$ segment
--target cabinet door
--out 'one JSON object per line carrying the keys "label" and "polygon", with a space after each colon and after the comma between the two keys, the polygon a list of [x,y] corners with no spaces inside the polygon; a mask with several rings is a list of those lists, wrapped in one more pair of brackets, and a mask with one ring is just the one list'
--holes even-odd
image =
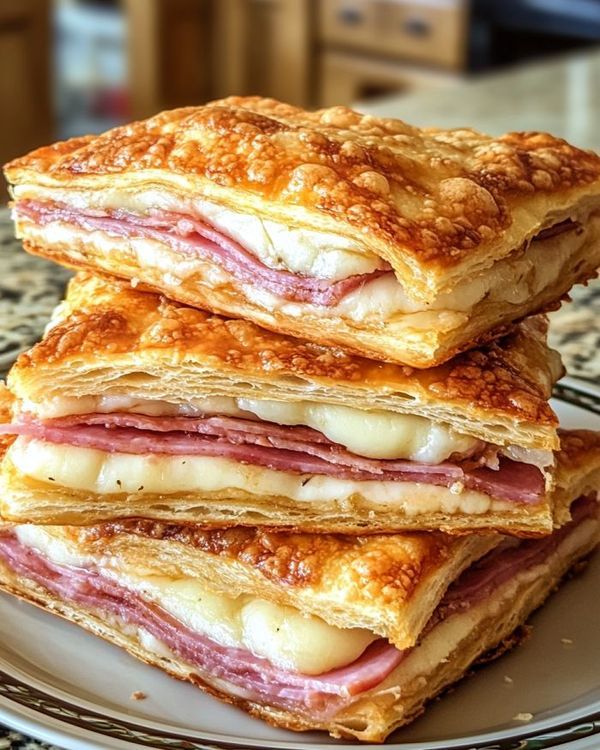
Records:
{"label": "cabinet door", "polygon": [[[51,0],[0,0],[0,104],[2,115],[2,136],[0,140],[0,162],[4,163],[10,159],[51,141],[53,136],[53,122],[50,97],[51,74],[50,43],[50,22]],[[0,198],[6,198],[4,188],[0,186]]]}
{"label": "cabinet door", "polygon": [[441,1],[405,0],[319,0],[319,37],[328,48],[351,49],[371,54],[376,57],[427,63],[433,66],[459,70],[465,67],[469,15],[468,0],[449,0]]}
{"label": "cabinet door", "polygon": [[128,24],[128,64],[133,117],[137,119],[149,116],[163,109],[204,103],[214,96],[214,39],[213,28],[214,3],[209,0],[123,0]]}
{"label": "cabinet door", "polygon": [[217,13],[215,30],[216,46],[216,79],[219,96],[234,94],[260,94],[303,106],[310,104],[311,58],[310,40],[312,17],[312,0],[220,0],[217,4]]}

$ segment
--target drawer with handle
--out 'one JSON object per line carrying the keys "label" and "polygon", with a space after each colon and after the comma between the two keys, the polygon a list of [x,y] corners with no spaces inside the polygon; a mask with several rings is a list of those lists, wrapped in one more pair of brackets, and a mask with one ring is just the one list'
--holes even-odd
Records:
{"label": "drawer with handle", "polygon": [[353,48],[392,58],[418,61],[455,69],[463,67],[466,51],[468,12],[466,0],[322,0],[319,4],[319,34],[322,42],[347,49]]}

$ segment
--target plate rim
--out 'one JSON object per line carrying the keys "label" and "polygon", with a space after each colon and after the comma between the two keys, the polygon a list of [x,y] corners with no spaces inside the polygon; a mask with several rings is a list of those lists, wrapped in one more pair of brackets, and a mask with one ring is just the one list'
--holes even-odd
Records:
{"label": "plate rim", "polygon": [[[194,737],[184,731],[165,731],[123,718],[114,716],[84,706],[85,701],[78,705],[43,690],[0,668],[0,719],[9,729],[67,748],[93,750],[100,748],[159,748],[163,750],[283,750],[289,748],[311,747],[317,750],[336,747],[340,750],[356,750],[357,744],[324,745],[320,743],[256,740],[231,738],[225,739],[215,738],[214,733],[201,733]],[[567,712],[563,721],[549,718],[523,728],[515,733],[513,728],[497,732],[487,732],[474,737],[457,738],[451,741],[438,740],[428,743],[429,748],[453,748],[461,750],[547,750],[580,741],[600,735],[600,705],[593,710],[584,707]],[[566,376],[556,384],[553,395],[556,399],[600,416],[600,386]],[[418,750],[419,744],[412,742],[389,744],[390,750]],[[376,746],[365,744],[365,748]]]}

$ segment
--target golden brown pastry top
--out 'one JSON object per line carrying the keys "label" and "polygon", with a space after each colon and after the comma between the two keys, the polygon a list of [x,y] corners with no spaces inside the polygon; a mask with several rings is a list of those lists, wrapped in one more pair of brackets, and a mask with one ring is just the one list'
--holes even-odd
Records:
{"label": "golden brown pastry top", "polygon": [[600,432],[591,430],[561,430],[559,432],[561,448],[557,455],[558,470],[563,474],[567,474],[580,471],[594,460],[600,464]]}
{"label": "golden brown pastry top", "polygon": [[496,139],[469,129],[446,130],[420,129],[395,119],[373,117],[340,107],[311,112],[261,97],[232,97],[200,106],[177,109],[94,136],[79,137],[39,149],[6,165],[6,174],[10,182],[100,188],[138,179],[184,192],[214,197],[229,203],[270,212],[302,226],[306,224],[347,234],[389,260],[403,277],[411,267],[452,267],[481,252],[500,258],[517,247],[554,212],[561,211],[585,197],[600,194],[600,157],[543,132],[509,133]]}
{"label": "golden brown pastry top", "polygon": [[[14,403],[14,397],[3,382],[0,380],[0,424],[6,423],[11,421],[12,408]],[[14,440],[16,436],[10,435],[6,435],[0,434],[0,459],[9,446]]]}
{"label": "golden brown pastry top", "polygon": [[173,541],[212,555],[218,555],[250,566],[273,582],[295,587],[334,588],[342,579],[345,585],[379,599],[409,601],[416,588],[462,546],[461,539],[437,532],[419,532],[390,535],[373,535],[362,537],[271,532],[257,528],[233,528],[225,530],[205,530],[195,525],[176,525],[142,519],[130,519],[89,527],[68,527],[72,536],[84,544],[103,543],[124,533],[155,539]]}
{"label": "golden brown pastry top", "polygon": [[473,350],[435,368],[421,370],[364,359],[333,347],[326,347],[270,332],[247,321],[227,319],[173,302],[159,296],[133,290],[126,282],[105,280],[81,273],[70,283],[67,300],[58,310],[55,322],[41,342],[19,357],[9,376],[9,384],[17,396],[39,402],[50,396],[97,395],[117,386],[115,379],[106,380],[106,367],[123,373],[123,388],[131,387],[153,399],[178,392],[180,397],[206,395],[239,395],[244,387],[256,397],[290,400],[301,398],[342,403],[360,408],[377,407],[440,415],[440,419],[453,421],[455,411],[473,427],[490,420],[501,420],[506,429],[546,429],[554,433],[558,422],[547,402],[553,384],[562,372],[559,356],[545,345],[546,321],[542,318],[530,318],[511,335],[478,350]]}

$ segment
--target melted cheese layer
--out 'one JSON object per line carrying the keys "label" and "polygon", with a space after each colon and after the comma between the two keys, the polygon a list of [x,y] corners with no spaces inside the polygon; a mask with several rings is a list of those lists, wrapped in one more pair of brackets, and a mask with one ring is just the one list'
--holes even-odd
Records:
{"label": "melted cheese layer", "polygon": [[[441,326],[445,327],[462,325],[475,306],[484,301],[506,304],[519,304],[538,294],[557,278],[583,243],[589,240],[589,234],[583,233],[574,239],[572,231],[540,241],[533,241],[524,253],[498,262],[480,275],[460,283],[451,291],[440,294],[429,302],[412,298],[394,276],[384,275],[364,284],[341,300],[338,304],[327,307],[290,301],[250,284],[234,283],[250,302],[270,311],[276,310],[293,317],[342,318],[353,322],[377,325],[393,319],[395,326],[405,326],[407,330],[422,331]],[[161,273],[166,283],[176,287],[192,276],[199,284],[208,284],[212,289],[231,288],[232,277],[213,264],[182,256],[160,242],[150,239],[113,237],[99,230],[90,232],[62,222],[38,226],[25,221],[17,223],[19,231],[44,244],[65,243],[75,246],[81,241],[101,255],[120,254],[129,259],[133,256],[137,266],[156,269]],[[592,217],[587,229],[595,235],[600,235],[600,218]],[[339,277],[344,278],[353,274],[339,271]]]}
{"label": "melted cheese layer", "polygon": [[144,455],[108,453],[98,450],[51,443],[19,437],[11,446],[7,455],[21,474],[42,482],[96,494],[168,494],[192,492],[216,492],[226,490],[242,490],[251,494],[285,497],[300,503],[343,502],[358,494],[375,506],[392,506],[411,516],[432,512],[482,514],[490,511],[514,509],[514,503],[492,499],[488,495],[458,486],[451,488],[407,482],[380,481],[376,480],[356,481],[317,475],[304,475],[272,470],[219,457]]}
{"label": "melted cheese layer", "polygon": [[286,270],[309,276],[337,280],[353,275],[365,274],[384,267],[384,262],[364,247],[358,247],[356,242],[335,234],[296,227],[263,218],[254,214],[245,214],[200,198],[184,199],[160,190],[144,190],[133,192],[118,190],[104,190],[92,193],[80,191],[53,189],[21,185],[14,188],[15,198],[24,198],[33,195],[37,198],[63,202],[76,209],[84,211],[92,205],[95,210],[110,209],[121,209],[135,213],[144,214],[153,209],[194,215],[236,241],[270,268]]}
{"label": "melted cheese layer", "polygon": [[447,425],[436,423],[424,417],[377,410],[364,410],[307,401],[287,402],[228,397],[199,398],[181,405],[164,401],[148,401],[125,396],[90,396],[77,399],[57,397],[38,404],[27,403],[26,407],[42,418],[50,418],[73,414],[126,412],[157,416],[198,416],[207,414],[224,415],[261,420],[282,425],[301,425],[313,428],[357,455],[378,459],[405,459],[438,465],[454,453],[461,454],[475,448],[478,443],[477,439],[457,433]]}
{"label": "melted cheese layer", "polygon": [[104,573],[126,588],[157,604],[189,628],[208,637],[222,646],[245,649],[283,669],[310,675],[316,675],[352,663],[378,636],[367,630],[358,628],[344,629],[330,625],[317,616],[303,614],[294,607],[279,605],[248,595],[230,597],[212,592],[199,580],[185,577],[175,578],[147,573],[142,574],[110,568],[108,563],[77,554],[61,540],[54,537],[42,528],[29,525],[15,528],[21,544],[34,548],[55,564],[85,567],[97,562]]}

